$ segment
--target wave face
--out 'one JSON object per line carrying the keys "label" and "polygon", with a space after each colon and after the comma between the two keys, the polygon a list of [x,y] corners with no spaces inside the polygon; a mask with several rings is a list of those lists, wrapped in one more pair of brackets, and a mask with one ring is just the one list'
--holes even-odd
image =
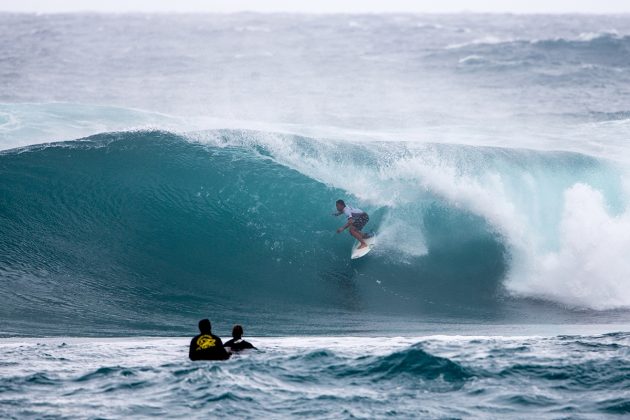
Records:
{"label": "wave face", "polygon": [[[221,313],[224,320],[263,319],[283,320],[287,313],[304,315],[291,323],[316,330],[322,319],[307,315],[324,313],[332,319],[338,313],[425,316],[507,317],[514,298],[533,298],[581,309],[610,309],[630,306],[630,290],[622,280],[630,273],[624,254],[630,244],[630,225],[620,171],[603,161],[576,154],[461,146],[336,142],[270,133],[225,130],[199,133],[185,137],[157,130],[103,134],[80,140],[12,150],[0,154],[0,214],[3,230],[0,242],[2,317],[10,322],[9,330],[37,322],[84,330],[84,326],[120,332],[179,327],[204,314]],[[367,259],[349,261],[350,237],[333,233],[343,221],[330,216],[336,198],[344,198],[371,213],[369,228],[379,232],[379,247]]]}

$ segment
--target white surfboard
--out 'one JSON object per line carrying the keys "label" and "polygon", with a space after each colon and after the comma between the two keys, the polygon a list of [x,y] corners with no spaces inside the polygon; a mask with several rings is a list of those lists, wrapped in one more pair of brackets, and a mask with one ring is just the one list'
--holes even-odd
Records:
{"label": "white surfboard", "polygon": [[372,233],[372,236],[364,240],[369,245],[366,247],[359,250],[360,242],[356,241],[352,248],[351,255],[351,259],[355,259],[360,258],[364,256],[370,252],[376,244],[376,234]]}

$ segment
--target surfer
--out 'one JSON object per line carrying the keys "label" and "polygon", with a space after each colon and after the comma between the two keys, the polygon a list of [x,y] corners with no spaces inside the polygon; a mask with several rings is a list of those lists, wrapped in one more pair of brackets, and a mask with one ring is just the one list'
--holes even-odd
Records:
{"label": "surfer", "polygon": [[369,217],[367,213],[360,209],[351,207],[350,205],[346,205],[342,199],[336,201],[336,206],[337,212],[333,215],[338,216],[344,213],[347,217],[347,221],[345,225],[337,229],[337,233],[340,233],[349,227],[349,233],[360,242],[359,250],[368,246],[364,239],[368,239],[370,235],[360,232],[369,221]]}
{"label": "surfer", "polygon": [[242,350],[249,349],[257,349],[252,344],[242,339],[243,329],[241,325],[234,325],[232,332],[232,337],[234,337],[223,345],[230,348],[232,352],[238,352]]}
{"label": "surfer", "polygon": [[191,340],[189,351],[189,358],[192,360],[225,360],[230,358],[230,354],[225,349],[221,339],[217,336],[211,333],[211,322],[207,319],[203,319],[198,323],[200,333]]}

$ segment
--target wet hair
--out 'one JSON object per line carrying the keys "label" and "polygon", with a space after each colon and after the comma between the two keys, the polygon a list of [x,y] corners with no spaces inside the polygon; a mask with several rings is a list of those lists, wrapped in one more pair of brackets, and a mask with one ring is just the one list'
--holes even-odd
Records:
{"label": "wet hair", "polygon": [[211,331],[211,323],[209,319],[201,319],[198,324],[200,332],[203,333],[210,333]]}
{"label": "wet hair", "polygon": [[241,338],[243,334],[243,330],[242,326],[237,324],[238,325],[234,325],[232,332],[232,337],[235,338]]}
{"label": "wet hair", "polygon": [[345,207],[345,203],[344,200],[339,199],[339,200],[336,201],[337,206],[338,205],[341,205]]}

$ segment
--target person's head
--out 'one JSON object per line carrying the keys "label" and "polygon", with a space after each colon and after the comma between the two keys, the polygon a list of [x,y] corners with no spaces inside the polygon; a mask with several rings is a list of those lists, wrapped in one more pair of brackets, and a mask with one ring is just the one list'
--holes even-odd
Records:
{"label": "person's head", "polygon": [[238,325],[234,325],[232,332],[232,336],[234,339],[238,339],[242,338],[243,333],[243,329],[242,326],[237,324]]}
{"label": "person's head", "polygon": [[211,332],[211,323],[209,319],[201,319],[198,324],[200,332],[203,334],[210,334]]}
{"label": "person's head", "polygon": [[336,201],[336,207],[339,212],[343,211],[343,210],[346,206],[345,202],[342,200],[340,199]]}

